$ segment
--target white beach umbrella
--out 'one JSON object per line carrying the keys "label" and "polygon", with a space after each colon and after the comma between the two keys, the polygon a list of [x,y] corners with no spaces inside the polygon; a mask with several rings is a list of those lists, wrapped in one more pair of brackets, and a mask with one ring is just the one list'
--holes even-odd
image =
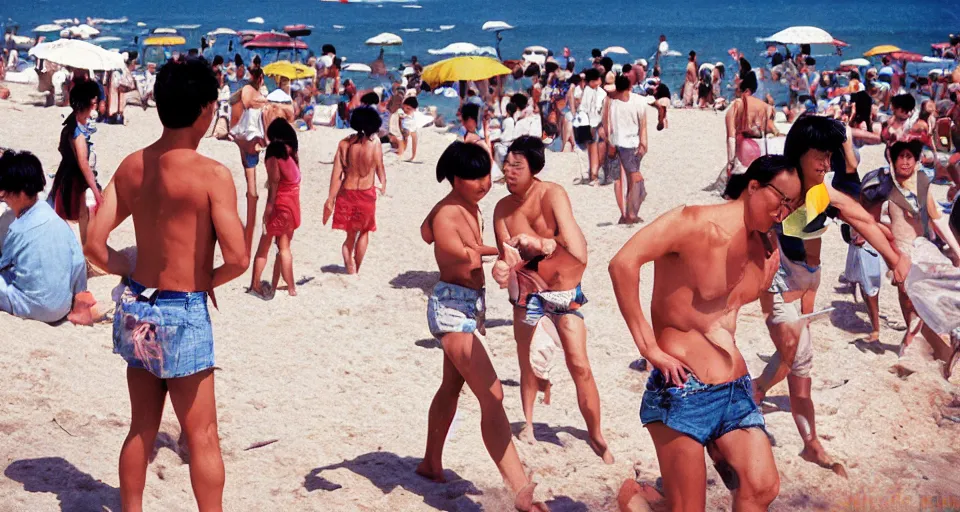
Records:
{"label": "white beach umbrella", "polygon": [[33,32],[39,33],[52,32],[59,32],[64,29],[61,25],[55,24],[43,24],[34,28]]}
{"label": "white beach umbrella", "polygon": [[260,17],[255,17],[247,20],[248,23],[257,24],[264,24],[265,22],[264,18]]}
{"label": "white beach umbrella", "polygon": [[389,33],[381,33],[366,40],[365,44],[371,46],[398,46],[403,44],[403,40],[395,34]]}
{"label": "white beach umbrella", "polygon": [[79,19],[73,18],[75,19],[66,18],[64,19],[59,19],[53,20],[54,23],[62,25],[72,24],[75,25],[80,24]]}
{"label": "white beach umbrella", "polygon": [[197,29],[202,25],[196,24],[182,24],[178,25],[175,25],[174,28],[184,30],[193,30]]}
{"label": "white beach umbrella", "polygon": [[862,58],[857,58],[845,60],[840,63],[841,66],[845,66],[864,67],[871,65],[870,61],[866,59],[861,57]]}
{"label": "white beach umbrella", "polygon": [[351,63],[343,66],[342,71],[347,72],[352,72],[371,73],[372,71],[371,67],[368,65],[360,63]]}
{"label": "white beach umbrella", "polygon": [[213,37],[221,35],[234,35],[232,36],[238,35],[237,31],[227,28],[220,27],[206,34]]}
{"label": "white beach umbrella", "polygon": [[835,38],[824,30],[816,27],[808,26],[795,26],[783,30],[766,38],[762,38],[761,41],[783,44],[792,44],[796,45],[803,44],[833,44]]}
{"label": "white beach umbrella", "polygon": [[123,40],[120,37],[112,36],[101,36],[91,40],[91,43],[96,44],[102,44],[104,43],[119,42]]}
{"label": "white beach umbrella", "polygon": [[118,53],[110,52],[90,43],[78,40],[63,39],[47,43],[42,43],[29,50],[28,54],[36,58],[50,61],[61,65],[90,70],[121,70],[126,66],[123,57]]}
{"label": "white beach umbrella", "polygon": [[524,54],[537,54],[546,56],[549,52],[548,48],[541,46],[531,46],[524,49]]}
{"label": "white beach umbrella", "polygon": [[479,47],[471,43],[463,42],[458,42],[450,44],[443,48],[439,49],[429,49],[428,52],[432,55],[486,55],[496,55],[496,49],[489,47]]}
{"label": "white beach umbrella", "polygon": [[177,30],[173,28],[158,28],[153,30],[152,34],[177,34]]}
{"label": "white beach umbrella", "polygon": [[147,25],[146,23],[141,21],[142,22],[137,22],[136,25],[138,27],[146,27]]}
{"label": "white beach umbrella", "polygon": [[96,36],[100,34],[99,30],[86,24],[83,24],[75,26],[69,27],[60,32],[61,37],[69,37],[85,39]]}
{"label": "white beach umbrella", "polygon": [[626,55],[630,53],[622,46],[612,46],[603,50],[601,54],[605,56],[609,54],[621,54]]}
{"label": "white beach umbrella", "polygon": [[488,21],[483,24],[482,29],[484,31],[492,31],[494,32],[510,30],[514,29],[515,27],[506,23],[502,21]]}

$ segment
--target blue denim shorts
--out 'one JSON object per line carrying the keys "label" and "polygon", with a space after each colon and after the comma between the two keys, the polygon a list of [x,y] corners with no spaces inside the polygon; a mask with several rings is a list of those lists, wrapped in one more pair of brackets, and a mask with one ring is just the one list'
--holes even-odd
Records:
{"label": "blue denim shorts", "polygon": [[579,283],[575,289],[561,292],[547,291],[529,294],[526,298],[525,304],[526,314],[523,322],[530,326],[536,326],[542,317],[549,315],[553,316],[574,315],[583,318],[583,314],[579,311],[579,307],[588,303],[587,299],[583,293]]}
{"label": "blue denim shorts", "polygon": [[116,308],[113,329],[113,352],[121,355],[131,368],[145,369],[160,379],[169,379],[189,376],[213,367],[215,363],[212,326],[207,306],[207,292],[174,292],[146,290],[144,286],[128,278]]}
{"label": "blue denim shorts", "polygon": [[485,291],[472,289],[440,281],[437,283],[428,301],[427,314],[427,320],[431,334],[439,340],[447,333],[472,333],[482,328],[485,314]]}
{"label": "blue denim shorts", "polygon": [[259,164],[260,157],[259,153],[253,153],[251,154],[247,154],[242,156],[244,169],[248,169],[254,168]]}
{"label": "blue denim shorts", "polygon": [[640,409],[640,420],[645,426],[655,422],[661,422],[673,430],[686,435],[704,445],[734,430],[765,426],[762,414],[753,400],[751,379],[748,374],[734,381],[717,385],[705,384],[692,374],[688,374],[687,380],[682,388],[670,385],[661,372],[655,369],[648,380]]}

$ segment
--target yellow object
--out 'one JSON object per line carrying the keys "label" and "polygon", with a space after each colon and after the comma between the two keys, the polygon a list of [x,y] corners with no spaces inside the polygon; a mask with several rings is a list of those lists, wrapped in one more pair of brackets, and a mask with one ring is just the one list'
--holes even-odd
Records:
{"label": "yellow object", "polygon": [[464,56],[447,59],[427,66],[422,72],[421,79],[433,87],[444,83],[465,80],[472,81],[489,79],[491,77],[510,74],[511,70],[495,59],[487,57],[469,56]]}
{"label": "yellow object", "polygon": [[869,57],[886,54],[903,51],[899,47],[892,45],[880,45],[872,48],[863,54],[865,57]]}
{"label": "yellow object", "polygon": [[181,36],[158,36],[154,37],[149,37],[143,40],[144,46],[173,46],[186,44],[185,38]]}
{"label": "yellow object", "polygon": [[289,61],[278,61],[265,66],[263,69],[264,74],[268,76],[273,76],[295,80],[306,78],[311,78],[316,76],[316,69],[301,63],[293,63]]}
{"label": "yellow object", "polygon": [[804,228],[814,221],[819,216],[825,212],[830,203],[830,199],[825,184],[821,184],[812,188],[807,192],[804,204],[799,207],[782,222],[783,232],[785,235],[802,239],[815,239],[821,237],[826,231],[829,225],[825,226],[821,229],[811,233],[804,232]]}

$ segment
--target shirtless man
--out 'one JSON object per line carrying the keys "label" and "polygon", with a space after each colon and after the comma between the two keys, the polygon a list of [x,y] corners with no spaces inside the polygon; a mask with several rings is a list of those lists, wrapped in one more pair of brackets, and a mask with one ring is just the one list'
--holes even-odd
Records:
{"label": "shirtless man", "polygon": [[[158,114],[165,129],[157,142],[125,158],[104,192],[104,201],[90,225],[84,253],[93,264],[123,278],[123,294],[116,308],[114,324],[114,351],[126,360],[132,419],[129,432],[121,450],[119,467],[122,509],[135,512],[141,510],[147,465],[161,421],[167,391],[189,447],[191,481],[200,512],[221,511],[224,471],[219,445],[214,384],[214,346],[206,299],[214,289],[240,276],[249,265],[249,248],[245,243],[243,226],[238,216],[236,191],[230,169],[195,152],[216,114],[217,81],[204,59],[189,59],[182,63],[167,63],[158,74],[155,93]],[[136,265],[107,245],[108,235],[128,217],[132,215],[137,243]],[[215,245],[219,243],[224,264],[214,268]]]}
{"label": "shirtless man", "polygon": [[377,135],[382,122],[377,112],[371,108],[358,108],[353,111],[349,125],[358,133],[346,137],[339,143],[331,176],[328,198],[324,207],[323,225],[333,215],[333,229],[346,231],[346,238],[342,246],[342,254],[347,274],[357,274],[362,263],[369,243],[369,233],[376,230],[376,209],[377,193],[375,178],[381,183],[379,190],[381,195],[386,195],[386,178],[381,145]]}
{"label": "shirtless man", "polygon": [[499,255],[498,248],[484,246],[482,218],[478,203],[489,191],[491,163],[489,153],[475,145],[455,141],[444,152],[437,164],[437,182],[450,181],[452,191],[434,207],[421,226],[422,239],[433,246],[441,277],[428,302],[427,317],[431,333],[441,342],[444,354],[442,382],[430,406],[426,450],[423,460],[416,470],[417,474],[434,481],[444,482],[442,454],[445,441],[456,412],[458,399],[465,381],[479,401],[481,410],[481,430],[484,444],[511,490],[516,494],[515,505],[517,510],[529,510],[542,506],[533,504],[533,492],[536,485],[527,477],[511,437],[510,426],[502,404],[503,390],[487,352],[475,333],[484,334],[485,298],[482,258]]}
{"label": "shirtless man", "polygon": [[[586,328],[579,307],[587,302],[579,286],[588,261],[586,241],[574,217],[568,196],[560,185],[539,180],[535,177],[544,167],[544,145],[539,138],[522,135],[509,148],[504,170],[509,195],[499,201],[494,211],[494,225],[498,247],[508,245],[519,249],[522,259],[530,263],[522,271],[525,282],[520,284],[520,295],[514,304],[514,332],[517,343],[521,377],[521,398],[526,424],[518,437],[529,443],[535,442],[533,423],[533,409],[539,386],[531,362],[531,342],[536,328],[541,319],[548,319],[556,326],[566,359],[566,363],[576,386],[579,406],[587,426],[591,448],[609,464],[615,462],[601,431],[600,399],[586,351]],[[503,262],[504,252],[494,268],[493,276],[502,287],[509,279],[510,268]]]}
{"label": "shirtless man", "polygon": [[[725,483],[733,493],[734,511],[766,510],[779,493],[779,477],[768,438],[763,431],[765,420],[751,397],[751,381],[745,361],[735,343],[737,317],[741,307],[758,299],[771,282],[779,260],[772,226],[790,214],[802,192],[799,177],[789,161],[779,156],[766,156],[756,160],[744,174],[733,175],[725,191],[726,203],[707,206],[685,206],[669,211],[636,233],[610,262],[609,270],[619,306],[639,352],[655,367],[647,383],[640,411],[641,422],[647,427],[657,450],[666,502],[671,511],[704,510],[706,497],[705,446]],[[656,493],[629,480],[621,489],[620,503],[622,511],[645,511]],[[643,315],[639,295],[639,277],[642,266],[652,260],[655,272],[651,308],[652,327]]]}
{"label": "shirtless man", "polygon": [[694,107],[694,98],[696,94],[696,87],[698,80],[697,72],[698,66],[695,51],[689,51],[689,60],[686,69],[684,82],[682,92],[683,107]]}

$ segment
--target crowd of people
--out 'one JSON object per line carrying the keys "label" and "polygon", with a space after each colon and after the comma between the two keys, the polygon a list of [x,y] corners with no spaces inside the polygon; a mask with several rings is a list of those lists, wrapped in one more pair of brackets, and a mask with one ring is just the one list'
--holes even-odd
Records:
{"label": "crowd of people", "polygon": [[[880,343],[877,296],[889,268],[905,320],[904,348],[922,335],[949,378],[960,355],[960,324],[943,329],[943,301],[910,293],[911,254],[924,243],[960,268],[960,216],[957,207],[960,71],[936,83],[906,80],[902,72],[849,72],[846,87],[817,75],[815,58],[780,54],[773,48],[770,65],[755,69],[737,51],[732,102],[723,98],[725,66],[701,67],[691,51],[680,101],[685,106],[726,110],[727,155],[716,188],[726,200],[716,205],[678,207],[644,224],[608,263],[619,308],[640,353],[652,367],[639,414],[657,449],[663,483],[661,491],[627,479],[618,498],[622,510],[638,510],[662,499],[675,511],[705,507],[705,449],[731,492],[736,510],[765,510],[779,493],[779,478],[761,410],[767,391],[786,378],[794,418],[805,448],[800,457],[845,476],[845,468],[825,451],[818,438],[811,389],[814,350],[808,323],[826,312],[813,310],[822,272],[821,240],[836,223],[850,246],[843,277],[861,290],[871,310],[871,343]],[[297,295],[291,242],[301,223],[298,130],[316,125],[318,91],[343,94],[331,123],[354,131],[337,145],[322,221],[345,233],[342,254],[346,273],[359,273],[376,224],[376,197],[387,193],[384,148],[416,158],[418,121],[419,70],[386,88],[358,91],[350,81],[340,83],[340,61],[329,44],[315,62],[316,78],[279,81],[276,91],[266,91],[261,64],[184,57],[161,66],[153,78],[152,98],[164,130],[158,141],[126,157],[104,189],[97,180],[93,119],[107,95],[91,77],[76,73],[65,97],[73,111],[63,124],[59,148],[62,159],[46,201],[43,169],[30,153],[5,152],[0,160],[0,197],[14,214],[0,253],[0,310],[46,322],[93,322],[86,282],[88,267],[124,278],[113,317],[113,350],[127,362],[132,422],[120,454],[120,493],[125,510],[140,508],[149,458],[169,391],[191,454],[191,479],[200,510],[219,510],[225,481],[216,423],[213,337],[207,302],[216,304],[215,289],[253,268],[249,293],[268,299],[284,279],[289,295]],[[541,357],[564,357],[587,429],[589,447],[608,465],[615,460],[600,423],[600,396],[587,355],[587,332],[582,309],[588,302],[580,284],[590,253],[564,186],[539,179],[549,149],[587,153],[586,186],[612,180],[622,224],[638,224],[646,192],[640,164],[649,150],[646,111],[657,111],[656,129],[666,129],[671,97],[656,61],[649,76],[646,60],[618,66],[597,51],[590,65],[576,73],[576,62],[514,63],[511,77],[439,86],[458,88],[460,137],[443,152],[436,165],[436,178],[452,188],[420,225],[423,241],[433,246],[440,277],[427,302],[427,324],[444,349],[443,378],[429,409],[426,451],[416,473],[442,483],[442,453],[464,383],[480,401],[482,440],[522,510],[546,510],[518,455],[502,403],[504,391],[481,341],[486,307],[484,263],[493,260],[492,277],[510,296],[520,372],[520,395],[525,423],[517,439],[534,444],[533,412],[538,393],[552,399]],[[776,354],[754,380],[736,344],[736,320],[741,307],[759,300]],[[211,126],[239,149],[247,187],[243,220],[230,170],[196,151]],[[492,212],[496,246],[485,246],[479,202],[498,181],[509,191]],[[135,255],[108,247],[109,233],[130,216],[138,236]],[[859,176],[859,147],[883,143],[889,166]],[[648,323],[639,298],[640,269],[651,261],[657,270]],[[782,106],[764,78],[789,76],[790,98]],[[261,152],[267,176],[267,200],[261,223],[257,218]],[[273,244],[279,248],[271,282],[260,282]],[[936,202],[930,188],[948,185],[948,205]],[[960,279],[959,273],[925,277],[928,282]],[[226,76],[244,77],[232,93]],[[79,241],[65,222],[79,222]],[[213,267],[215,246],[223,263]],[[254,250],[256,226],[264,227]],[[786,135],[777,126],[791,121]]]}

